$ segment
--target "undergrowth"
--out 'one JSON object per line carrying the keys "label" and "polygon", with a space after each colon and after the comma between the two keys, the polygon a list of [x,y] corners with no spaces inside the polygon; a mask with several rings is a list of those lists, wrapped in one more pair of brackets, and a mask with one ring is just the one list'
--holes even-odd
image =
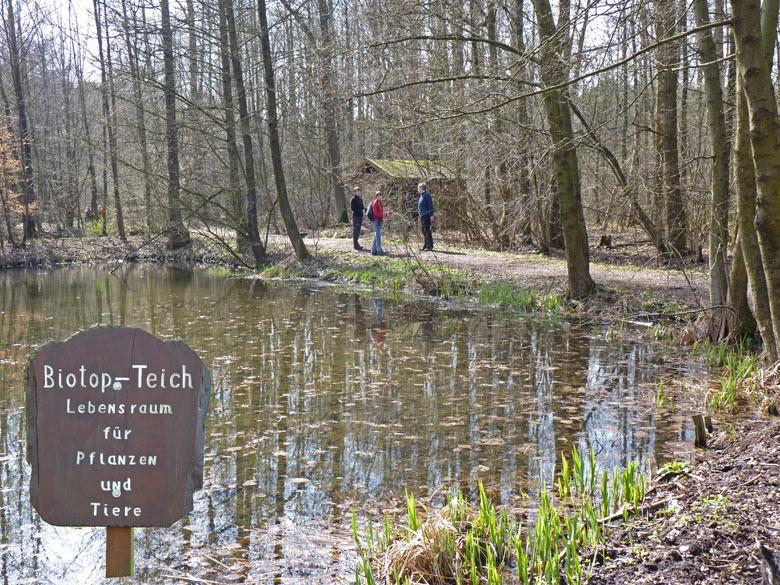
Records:
{"label": "undergrowth", "polygon": [[356,569],[355,585],[386,583],[404,585],[501,585],[508,583],[578,584],[587,582],[590,568],[583,554],[594,555],[603,548],[611,521],[637,513],[646,491],[646,481],[635,462],[622,470],[614,469],[611,479],[606,471],[598,475],[593,451],[586,460],[575,448],[571,455],[571,462],[562,454],[562,471],[557,481],[558,501],[557,508],[550,490],[542,486],[535,518],[530,522],[511,517],[507,509],[497,507],[488,496],[482,483],[478,483],[478,497],[475,503],[468,502],[459,488],[448,494],[444,507],[426,515],[425,519],[413,495],[406,494],[406,519],[390,521],[386,515],[378,527],[369,521],[367,529],[361,537],[354,512],[352,519],[353,533],[360,556]]}
{"label": "undergrowth", "polygon": [[721,369],[721,374],[718,380],[710,389],[707,394],[706,400],[708,407],[715,411],[731,408],[742,402],[750,401],[755,397],[754,376],[758,369],[756,361],[756,355],[750,351],[749,344],[745,339],[734,345],[723,343],[718,344],[707,341],[700,343],[694,344],[694,350],[700,350],[708,367]]}

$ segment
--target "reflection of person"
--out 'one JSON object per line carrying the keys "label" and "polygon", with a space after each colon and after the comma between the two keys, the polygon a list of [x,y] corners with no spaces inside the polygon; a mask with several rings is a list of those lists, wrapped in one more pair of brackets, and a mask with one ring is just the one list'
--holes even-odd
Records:
{"label": "reflection of person", "polygon": [[435,351],[434,326],[434,313],[426,311],[422,316],[422,319],[420,323],[420,335],[423,347],[426,354],[429,355]]}
{"label": "reflection of person", "polygon": [[365,318],[365,316],[360,297],[357,293],[353,293],[354,321],[355,337],[361,342],[366,341],[366,333],[368,329]]}
{"label": "reflection of person", "polygon": [[384,215],[383,203],[381,198],[381,194],[378,190],[375,194],[375,199],[370,205],[374,215],[374,229],[375,235],[371,250],[372,255],[385,255],[381,245],[382,232]]}
{"label": "reflection of person", "polygon": [[384,314],[384,300],[381,298],[374,298],[373,301],[375,313],[375,318],[371,330],[374,343],[378,346],[382,346],[386,335],[389,329],[385,323]]}
{"label": "reflection of person", "polygon": [[434,209],[431,194],[428,192],[426,183],[423,182],[418,185],[418,192],[420,196],[418,204],[418,214],[420,219],[421,227],[424,238],[424,243],[422,251],[433,251],[433,243],[431,225],[433,219]]}
{"label": "reflection of person", "polygon": [[363,248],[359,243],[359,238],[363,220],[363,216],[365,212],[365,208],[359,187],[355,187],[353,190],[353,197],[351,200],[352,222],[353,232],[353,248],[356,250],[362,250]]}

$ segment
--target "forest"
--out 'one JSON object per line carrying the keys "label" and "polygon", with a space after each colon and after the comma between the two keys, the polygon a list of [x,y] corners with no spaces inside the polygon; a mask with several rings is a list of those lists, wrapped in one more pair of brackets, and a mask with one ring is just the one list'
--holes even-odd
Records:
{"label": "forest", "polygon": [[[352,345],[345,351],[329,350],[334,380],[392,361],[422,339],[426,362],[392,385],[387,367],[388,406],[401,403],[393,388],[432,374],[443,378],[433,341],[451,348],[451,390],[464,382],[463,399],[473,411],[503,406],[490,420],[513,420],[516,396],[510,391],[524,368],[540,415],[509,439],[493,436],[470,417],[467,434],[455,441],[454,457],[470,456],[470,487],[447,503],[453,526],[466,525],[456,516],[474,514],[468,538],[493,542],[457,553],[449,568],[480,567],[475,583],[503,583],[491,562],[509,559],[519,582],[586,583],[580,561],[594,568],[608,523],[640,511],[646,487],[632,458],[641,455],[642,472],[652,470],[656,456],[668,465],[725,401],[738,404],[741,390],[752,407],[777,415],[780,369],[780,0],[0,0],[0,267],[27,266],[19,259],[45,241],[51,254],[73,242],[88,242],[90,261],[113,261],[110,276],[142,249],[160,243],[169,260],[183,258],[199,242],[215,247],[234,265],[261,279],[265,275],[306,275],[330,263],[331,281],[355,269],[353,249],[337,257],[327,240],[346,240],[354,190],[385,196],[388,239],[400,260],[370,258],[349,278],[349,293],[332,293],[334,314],[323,308],[316,293],[291,287],[289,293],[244,288],[243,282],[138,266],[121,276],[134,287],[132,294],[98,274],[68,272],[45,283],[18,272],[5,277],[1,307],[22,308],[24,326],[0,311],[10,365],[22,360],[11,347],[35,345],[47,336],[41,304],[73,302],[80,314],[61,334],[94,322],[155,324],[159,293],[167,301],[180,294],[200,314],[183,316],[171,300],[175,336],[187,329],[208,336],[197,320],[217,314],[214,306],[205,306],[221,286],[271,330],[263,356],[285,350],[292,361],[277,366],[285,379],[300,375],[311,385],[315,358],[291,365],[329,335],[318,329],[338,314],[329,328]],[[523,471],[511,455],[495,457],[530,482],[535,471],[541,484],[534,526],[550,522],[549,546],[520,540],[521,529],[491,506],[479,471],[489,469],[470,449],[481,443],[498,447],[517,444],[533,455]],[[315,516],[304,468],[288,478],[282,466],[314,461],[331,447],[289,456],[282,449],[282,417],[267,424],[276,429],[275,485],[266,490],[281,500],[294,491]],[[755,578],[762,558],[780,580],[780,561],[761,541],[779,546],[771,524],[737,536],[742,560],[722,578]],[[462,321],[401,296],[405,280],[417,280],[424,295],[450,299],[469,296],[495,311],[496,327],[483,332],[470,306]],[[729,465],[728,443],[716,443],[718,479],[765,497],[754,509],[779,506],[771,476]],[[423,258],[408,251],[417,237],[417,181],[429,181],[437,217],[436,238],[448,244]],[[203,337],[210,358],[225,359],[220,417],[254,380]],[[410,401],[422,400],[432,436],[447,425],[435,415],[452,397],[427,379],[413,383]],[[317,374],[333,386],[304,426],[351,419],[346,410],[315,418],[352,399],[331,379],[331,369]],[[400,540],[360,536],[353,508],[352,527],[365,583],[373,583],[374,545],[389,552]],[[777,424],[742,427],[740,454],[761,461],[757,445],[777,445]],[[582,391],[583,421],[566,410],[567,396],[557,394],[554,362],[580,365],[565,387]],[[479,397],[472,379],[499,364],[491,383],[507,393],[505,403]],[[276,388],[266,395],[271,411],[303,416],[290,398],[301,390]],[[237,458],[233,449],[260,430],[222,430],[210,442]],[[362,449],[353,453],[340,426],[334,469],[373,451],[368,434]],[[560,502],[583,497],[579,515],[564,518],[545,497],[557,480]],[[694,345],[694,357],[643,344],[652,335]],[[270,297],[279,307],[295,298],[301,331],[263,304]],[[646,329],[623,356],[612,345],[628,324]],[[635,405],[616,416],[601,391],[613,378],[620,389],[618,401]],[[611,440],[605,459],[623,433],[622,461],[598,461],[593,446]],[[694,362],[702,359],[709,374],[720,371],[706,390],[691,393],[689,378],[704,377]],[[751,526],[755,515],[737,507],[722,513],[734,526]],[[414,486],[433,487],[448,472],[448,459]],[[391,292],[370,302],[352,290],[354,283]],[[418,530],[414,496],[403,486],[411,533]],[[403,470],[410,478],[425,468],[423,447],[409,443],[420,469]],[[531,313],[534,324],[518,326],[507,306]],[[666,574],[671,583],[691,579],[692,564]],[[215,327],[227,339],[237,328],[227,313]],[[408,453],[387,448],[387,475]],[[324,498],[362,498],[335,484]],[[553,433],[553,418],[577,423],[566,427],[566,440]],[[652,412],[652,440],[634,430]],[[371,470],[350,481],[370,494]],[[576,319],[576,326],[544,321],[555,312]],[[555,331],[550,353],[539,350],[543,332]],[[328,509],[342,526],[349,523],[349,510]],[[223,480],[255,487],[251,474]],[[571,477],[560,440],[580,473]],[[513,362],[527,347],[533,367]],[[666,424],[662,448],[654,443],[657,429]],[[688,474],[663,466],[661,478]],[[513,278],[490,283],[491,270]],[[652,383],[654,397],[641,396],[640,388]],[[223,470],[210,461],[212,484]],[[693,501],[692,515],[713,502]],[[623,582],[631,569],[602,582]],[[777,466],[776,449],[761,465]],[[592,561],[573,552],[596,549]]]}
{"label": "forest", "polygon": [[[445,161],[462,185],[459,225],[470,242],[506,249],[522,244],[566,249],[569,293],[577,299],[588,295],[594,285],[589,273],[588,232],[639,225],[660,254],[672,261],[706,256],[710,267],[710,305],[735,308],[734,330],[758,326],[776,358],[779,269],[769,253],[778,237],[772,141],[778,126],[776,99],[777,10],[773,2],[639,1],[541,2],[290,2],[160,2],[159,6],[129,0],[46,6],[36,2],[3,1],[2,86],[6,125],[3,131],[3,238],[17,247],[43,229],[63,234],[94,230],[118,234],[163,232],[172,249],[188,244],[190,228],[202,228],[264,263],[268,231],[288,233],[300,259],[308,254],[299,231],[347,220],[345,193],[354,167],[365,158]],[[752,316],[746,299],[748,280],[753,295]]]}

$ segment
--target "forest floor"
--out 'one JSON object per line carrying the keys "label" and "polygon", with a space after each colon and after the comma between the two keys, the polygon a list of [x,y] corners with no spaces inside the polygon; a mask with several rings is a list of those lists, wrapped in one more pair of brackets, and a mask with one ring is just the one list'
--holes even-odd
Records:
{"label": "forest floor", "polygon": [[727,426],[706,450],[697,450],[698,463],[682,474],[659,483],[645,501],[643,508],[652,511],[612,531],[606,545],[606,560],[602,563],[595,562],[591,584],[632,583],[636,585],[663,583],[723,584],[728,583],[762,583],[762,554],[758,543],[767,548],[770,558],[780,565],[780,430],[780,419],[758,418],[739,424],[739,432]]}

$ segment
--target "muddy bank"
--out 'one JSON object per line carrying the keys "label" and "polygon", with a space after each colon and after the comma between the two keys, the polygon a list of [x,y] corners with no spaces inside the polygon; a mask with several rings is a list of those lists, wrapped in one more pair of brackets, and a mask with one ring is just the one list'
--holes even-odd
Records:
{"label": "muddy bank", "polygon": [[606,546],[607,561],[601,565],[596,563],[591,584],[632,583],[636,584],[665,583],[762,583],[760,542],[780,559],[780,431],[780,420],[760,418],[741,424],[738,429],[723,430],[708,450],[696,450],[702,460],[686,474],[672,477],[660,483],[646,501],[646,507],[654,512],[612,532]]}
{"label": "muddy bank", "polygon": [[0,244],[0,269],[15,268],[39,268],[72,265],[114,265],[121,262],[165,262],[238,265],[237,261],[228,255],[224,248],[200,238],[194,238],[192,247],[174,253],[165,248],[165,239],[161,237],[152,239],[142,236],[130,236],[125,242],[116,237],[67,237],[61,238],[45,237],[29,240],[24,248],[14,248],[7,243]]}

